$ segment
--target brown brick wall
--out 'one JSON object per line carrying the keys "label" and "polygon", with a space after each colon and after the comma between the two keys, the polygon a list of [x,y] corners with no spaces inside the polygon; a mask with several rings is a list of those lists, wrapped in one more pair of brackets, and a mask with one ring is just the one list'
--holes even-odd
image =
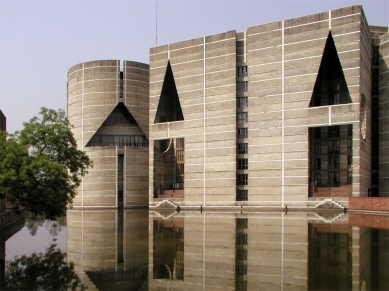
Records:
{"label": "brown brick wall", "polygon": [[350,213],[349,216],[349,224],[355,226],[374,228],[385,229],[389,229],[389,216],[377,215],[358,214]]}
{"label": "brown brick wall", "polygon": [[389,213],[389,198],[383,197],[350,197],[349,200],[349,208],[352,210],[367,210],[384,211],[388,211]]}

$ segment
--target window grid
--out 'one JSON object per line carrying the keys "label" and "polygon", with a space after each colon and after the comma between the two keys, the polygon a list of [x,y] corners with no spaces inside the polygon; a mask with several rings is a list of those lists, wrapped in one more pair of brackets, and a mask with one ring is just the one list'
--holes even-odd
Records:
{"label": "window grid", "polygon": [[238,97],[238,108],[243,108],[248,107],[248,97],[246,96],[242,97]]}
{"label": "window grid", "polygon": [[248,90],[248,82],[246,81],[242,81],[244,82],[237,82],[237,92],[240,93],[247,92]]}
{"label": "window grid", "polygon": [[239,124],[243,124],[248,122],[248,113],[246,112],[239,112],[238,115],[238,119],[237,123]]}
{"label": "window grid", "polygon": [[246,143],[238,143],[238,154],[248,154],[248,144]]}
{"label": "window grid", "polygon": [[237,185],[248,185],[248,174],[237,174]]}
{"label": "window grid", "polygon": [[241,139],[248,138],[248,128],[238,128],[238,139]]}
{"label": "window grid", "polygon": [[248,199],[248,190],[238,190],[237,193],[237,201],[247,201]]}
{"label": "window grid", "polygon": [[238,170],[243,170],[248,169],[248,160],[247,158],[245,159],[238,159]]}

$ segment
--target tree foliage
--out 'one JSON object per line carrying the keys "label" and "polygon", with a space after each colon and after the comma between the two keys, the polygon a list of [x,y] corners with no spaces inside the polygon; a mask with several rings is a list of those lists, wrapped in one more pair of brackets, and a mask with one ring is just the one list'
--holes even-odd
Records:
{"label": "tree foliage", "polygon": [[82,284],[78,276],[74,270],[74,265],[72,262],[66,263],[66,254],[59,249],[55,249],[56,245],[52,244],[46,251],[45,253],[34,253],[30,256],[23,255],[11,261],[6,261],[6,268],[5,279],[6,289],[13,290],[81,290],[85,290],[86,286]]}
{"label": "tree foliage", "polygon": [[71,204],[83,177],[92,163],[89,158],[84,152],[77,149],[76,142],[71,131],[71,126],[63,110],[56,111],[51,109],[42,108],[38,117],[33,117],[29,122],[25,122],[22,130],[13,134],[0,133],[0,198],[5,199],[17,206],[22,206],[34,214],[42,214],[49,218],[65,215],[67,205]]}
{"label": "tree foliage", "polygon": [[40,227],[44,227],[48,232],[49,230],[50,235],[55,236],[65,227],[66,227],[66,218],[65,216],[57,217],[53,220],[47,220],[45,216],[41,215],[31,215],[29,212],[25,217],[25,226],[30,232],[31,236],[35,236],[39,228]]}

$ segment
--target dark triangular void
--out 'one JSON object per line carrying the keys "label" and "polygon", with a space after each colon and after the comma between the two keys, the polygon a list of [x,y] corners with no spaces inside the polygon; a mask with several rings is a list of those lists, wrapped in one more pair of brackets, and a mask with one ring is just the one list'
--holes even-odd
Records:
{"label": "dark triangular void", "polygon": [[157,110],[154,123],[160,123],[185,120],[184,119],[179,99],[176,87],[170,62],[169,61],[167,66],[164,80],[161,93]]}
{"label": "dark triangular void", "polygon": [[318,73],[310,103],[310,107],[333,105],[350,103],[351,99],[349,93],[344,75],[331,32],[330,32],[327,39]]}
{"label": "dark triangular void", "polygon": [[86,147],[99,146],[148,146],[148,141],[146,137],[134,118],[128,110],[123,103],[119,103],[103,123],[87,144]]}

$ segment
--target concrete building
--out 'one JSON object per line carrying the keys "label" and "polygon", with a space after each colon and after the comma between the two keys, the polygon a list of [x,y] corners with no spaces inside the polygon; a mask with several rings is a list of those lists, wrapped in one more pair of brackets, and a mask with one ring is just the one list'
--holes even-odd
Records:
{"label": "concrete building", "polygon": [[[0,109],[0,131],[6,131],[6,118],[2,111]],[[5,200],[1,199],[0,200],[0,213],[3,213],[6,209],[6,204]]]}
{"label": "concrete building", "polygon": [[387,268],[388,261],[387,250],[389,234],[385,223],[386,229],[370,229],[350,223],[349,214],[332,212],[315,213],[297,212],[234,212],[206,211],[202,213],[191,211],[184,211],[177,213],[150,211],[149,228],[149,290],[360,290],[362,286],[366,286],[366,290],[386,290],[389,282]]}
{"label": "concrete building", "polygon": [[0,109],[0,130],[6,131],[6,118],[2,111]]}
{"label": "concrete building", "polygon": [[125,60],[122,65],[114,59],[81,63],[70,68],[68,74],[68,119],[73,126],[73,132],[79,148],[85,151],[94,162],[94,166],[84,178],[72,205],[78,207],[135,207],[148,205],[148,141],[149,75],[149,65]]}
{"label": "concrete building", "polygon": [[149,124],[150,133],[149,206],[154,207],[167,200],[182,207],[201,206],[262,206],[283,207],[287,206],[316,207],[326,199],[332,199],[342,206],[348,207],[348,197],[373,196],[389,196],[389,99],[389,40],[388,27],[369,27],[361,5],[348,7],[252,27],[243,32],[232,31],[151,48],[150,53],[150,101]]}

